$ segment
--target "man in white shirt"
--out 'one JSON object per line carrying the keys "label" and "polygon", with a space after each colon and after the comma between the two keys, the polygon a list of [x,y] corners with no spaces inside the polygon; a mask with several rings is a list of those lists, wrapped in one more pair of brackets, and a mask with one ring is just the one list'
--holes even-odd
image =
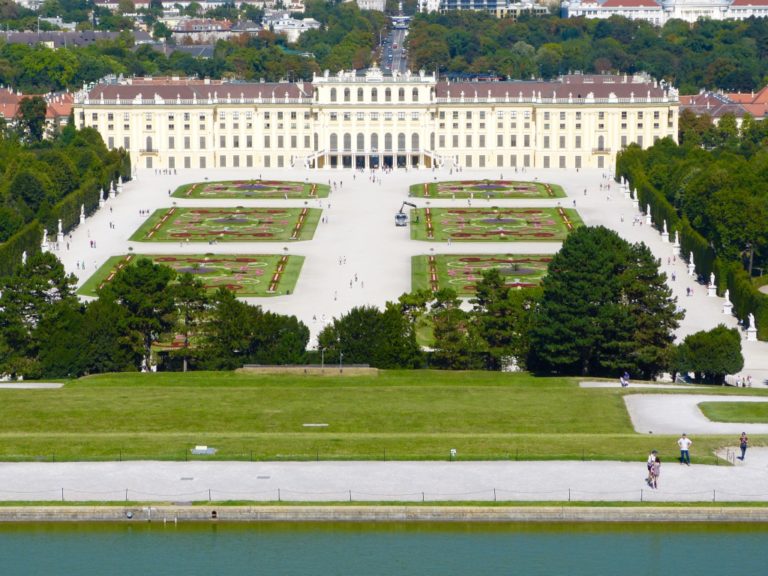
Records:
{"label": "man in white shirt", "polygon": [[680,449],[680,463],[690,465],[689,449],[693,442],[683,433],[681,437],[677,442]]}

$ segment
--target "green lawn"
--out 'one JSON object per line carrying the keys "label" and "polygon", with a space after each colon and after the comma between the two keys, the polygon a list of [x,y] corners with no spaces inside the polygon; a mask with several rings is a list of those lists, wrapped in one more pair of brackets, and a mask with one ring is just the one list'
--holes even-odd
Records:
{"label": "green lawn", "polygon": [[256,242],[309,240],[313,238],[322,210],[309,208],[183,208],[173,207],[155,211],[129,239],[134,241],[173,242]]}
{"label": "green lawn", "polygon": [[[166,265],[181,273],[189,272],[199,279],[210,292],[214,292],[221,287],[226,287],[240,297],[261,297],[282,295],[293,292],[304,260],[303,256],[263,255],[246,254],[230,255],[202,254],[192,255],[152,255],[130,254],[125,256],[115,256],[108,259],[77,291],[79,295],[96,296],[99,288],[111,279],[121,268],[134,263],[141,258],[147,258],[158,264]],[[279,276],[274,280],[279,269]]]}
{"label": "green lawn", "polygon": [[741,402],[703,402],[698,405],[703,414],[712,421],[722,422],[759,423],[768,423],[768,397],[765,403]]}
{"label": "green lawn", "polygon": [[[57,390],[0,390],[4,415],[0,423],[0,460],[141,459],[181,459],[189,457],[189,449],[200,443],[218,448],[217,459],[383,459],[428,459],[446,459],[450,448],[457,448],[460,459],[613,459],[642,461],[652,447],[671,460],[676,452],[675,436],[645,436],[634,433],[622,399],[623,389],[579,389],[574,380],[554,378],[542,379],[523,374],[421,371],[386,371],[375,377],[263,376],[233,373],[205,373],[125,374],[83,378]],[[733,441],[731,437],[697,437],[697,462],[715,462],[709,451]],[[305,423],[327,423],[327,428],[306,428]]]}
{"label": "green lawn", "polygon": [[234,199],[298,199],[323,198],[328,196],[330,188],[327,184],[296,182],[290,181],[254,179],[250,180],[200,182],[185,184],[174,190],[173,197],[182,198],[219,199],[223,198]]}

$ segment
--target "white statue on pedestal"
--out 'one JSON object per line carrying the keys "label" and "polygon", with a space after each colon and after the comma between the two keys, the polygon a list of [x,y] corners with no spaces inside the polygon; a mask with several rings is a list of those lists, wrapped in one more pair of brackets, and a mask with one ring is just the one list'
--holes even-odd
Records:
{"label": "white statue on pedestal", "polygon": [[21,261],[22,265],[25,265],[27,261],[27,254],[26,250],[22,252]]}
{"label": "white statue on pedestal", "polygon": [[688,272],[690,276],[695,276],[695,266],[694,257],[692,252],[690,252],[688,268]]}
{"label": "white statue on pedestal", "polygon": [[733,305],[730,301],[729,289],[726,289],[724,296],[725,300],[723,304],[723,314],[728,314],[729,316],[732,312]]}
{"label": "white statue on pedestal", "polygon": [[753,313],[749,313],[748,317],[749,325],[747,329],[747,341],[753,342],[757,341],[757,331],[755,323],[755,319]]}
{"label": "white statue on pedestal", "polygon": [[84,204],[81,204],[80,217],[80,223],[81,225],[85,223],[85,215]]}
{"label": "white statue on pedestal", "polygon": [[716,292],[715,276],[713,272],[710,275],[709,285],[707,287],[707,293],[708,297],[714,297],[717,295]]}
{"label": "white statue on pedestal", "polygon": [[58,221],[58,235],[63,235],[63,228],[62,221],[60,218]]}

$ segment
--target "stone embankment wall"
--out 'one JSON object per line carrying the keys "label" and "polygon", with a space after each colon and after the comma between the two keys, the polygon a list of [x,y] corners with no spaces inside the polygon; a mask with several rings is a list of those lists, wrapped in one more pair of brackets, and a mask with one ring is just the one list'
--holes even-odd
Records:
{"label": "stone embankment wall", "polygon": [[655,522],[768,522],[768,508],[731,507],[537,507],[381,506],[178,506],[171,505],[142,506],[26,506],[0,507],[0,522],[254,522]]}

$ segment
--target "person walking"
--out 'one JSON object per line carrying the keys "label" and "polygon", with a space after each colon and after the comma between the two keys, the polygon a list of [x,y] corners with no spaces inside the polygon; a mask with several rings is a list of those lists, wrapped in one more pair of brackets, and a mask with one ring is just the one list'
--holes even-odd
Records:
{"label": "person walking", "polygon": [[680,461],[681,465],[684,463],[690,466],[690,462],[689,451],[692,442],[684,432],[681,437],[678,441],[678,445],[680,449]]}
{"label": "person walking", "polygon": [[652,486],[653,476],[652,474],[653,470],[653,465],[656,460],[657,454],[657,450],[652,450],[648,457],[647,462],[647,471],[648,473],[646,482],[650,486]]}
{"label": "person walking", "polygon": [[741,455],[739,459],[743,462],[745,458],[745,454],[747,449],[749,440],[745,432],[742,432],[739,441],[740,445]]}
{"label": "person walking", "polygon": [[658,480],[660,473],[661,460],[657,455],[653,463],[651,472],[652,480],[651,487],[657,490],[658,486]]}

